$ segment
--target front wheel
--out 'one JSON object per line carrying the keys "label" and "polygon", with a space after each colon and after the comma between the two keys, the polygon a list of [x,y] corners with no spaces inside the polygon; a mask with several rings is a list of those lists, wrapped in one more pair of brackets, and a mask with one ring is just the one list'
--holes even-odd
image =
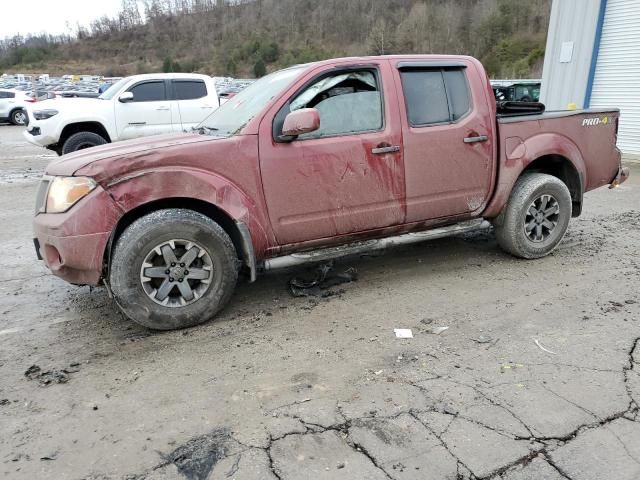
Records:
{"label": "front wheel", "polygon": [[204,322],[211,318],[224,307],[231,297],[236,285],[238,272],[238,261],[234,245],[225,231],[216,223],[202,214],[187,209],[167,209],[154,212],[135,221],[125,230],[117,242],[111,263],[110,274],[110,285],[117,303],[128,318],[151,329],[166,330],[190,327]]}
{"label": "front wheel", "polygon": [[64,143],[61,150],[62,154],[68,154],[80,150],[106,144],[107,142],[101,135],[91,132],[79,132],[70,136]]}
{"label": "front wheel", "polygon": [[565,183],[556,177],[545,174],[531,173],[524,175],[516,182],[504,211],[497,217],[494,223],[498,243],[502,249],[515,256],[528,259],[540,258],[549,254],[554,250],[565,235],[572,213],[572,201],[570,193]]}

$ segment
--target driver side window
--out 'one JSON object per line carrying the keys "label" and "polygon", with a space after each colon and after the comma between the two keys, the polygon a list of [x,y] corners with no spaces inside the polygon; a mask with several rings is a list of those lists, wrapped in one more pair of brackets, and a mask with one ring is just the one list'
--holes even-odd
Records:
{"label": "driver side window", "polygon": [[316,131],[301,135],[297,139],[308,139],[360,133],[379,130],[383,127],[382,102],[378,80],[374,72],[369,70],[342,72],[329,76],[322,77],[307,88],[290,103],[290,112],[303,108],[316,108],[320,115],[320,128]]}
{"label": "driver side window", "polygon": [[139,83],[128,90],[134,94],[133,102],[141,102],[166,101],[166,89],[164,81],[146,81],[148,82]]}

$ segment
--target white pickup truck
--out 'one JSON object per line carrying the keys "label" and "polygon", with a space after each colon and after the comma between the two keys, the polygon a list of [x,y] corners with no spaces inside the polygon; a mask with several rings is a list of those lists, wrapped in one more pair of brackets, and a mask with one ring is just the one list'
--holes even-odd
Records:
{"label": "white pickup truck", "polygon": [[124,78],[113,85],[98,98],[79,98],[46,100],[27,107],[29,125],[23,135],[31,143],[53,150],[60,155],[103,144],[140,137],[189,130],[198,124],[219,107],[220,103],[213,79],[207,75],[174,73],[137,75]]}

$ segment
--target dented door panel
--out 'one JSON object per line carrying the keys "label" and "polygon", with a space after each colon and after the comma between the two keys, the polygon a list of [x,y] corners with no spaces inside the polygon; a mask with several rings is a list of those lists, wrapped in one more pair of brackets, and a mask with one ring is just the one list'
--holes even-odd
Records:
{"label": "dented door panel", "polygon": [[[296,140],[290,143],[275,143],[272,134],[272,125],[275,115],[288,98],[276,105],[265,117],[260,127],[260,166],[268,212],[278,243],[282,245],[402,224],[405,220],[404,195],[404,168],[401,133],[393,82],[388,75],[388,61],[378,60],[363,68],[376,68],[379,72],[378,79],[382,92],[384,124],[380,131],[341,135],[323,138]],[[299,81],[300,85],[322,74],[322,70],[315,70]]]}

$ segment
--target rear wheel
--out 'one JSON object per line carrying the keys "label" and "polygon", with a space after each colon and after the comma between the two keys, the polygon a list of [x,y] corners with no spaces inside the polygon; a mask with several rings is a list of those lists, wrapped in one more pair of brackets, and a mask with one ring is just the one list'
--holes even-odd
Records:
{"label": "rear wheel", "polygon": [[10,122],[15,125],[22,126],[26,125],[27,123],[27,115],[25,110],[20,109],[12,112],[10,116]]}
{"label": "rear wheel", "polygon": [[167,330],[193,326],[208,320],[224,307],[231,297],[237,281],[238,263],[236,252],[232,242],[226,232],[217,224],[202,214],[187,209],[167,209],[154,212],[133,222],[123,233],[117,242],[111,263],[110,276],[110,285],[117,303],[125,314],[135,322],[152,329]]}
{"label": "rear wheel", "polygon": [[515,256],[530,259],[543,257],[552,252],[563,238],[572,215],[572,202],[570,193],[566,185],[559,179],[551,175],[530,173],[523,175],[516,183],[504,211],[494,222],[496,237],[501,248]]}
{"label": "rear wheel", "polygon": [[80,150],[100,145],[106,144],[107,142],[103,137],[98,134],[91,132],[79,132],[70,136],[64,143],[62,149],[62,154],[68,154]]}

